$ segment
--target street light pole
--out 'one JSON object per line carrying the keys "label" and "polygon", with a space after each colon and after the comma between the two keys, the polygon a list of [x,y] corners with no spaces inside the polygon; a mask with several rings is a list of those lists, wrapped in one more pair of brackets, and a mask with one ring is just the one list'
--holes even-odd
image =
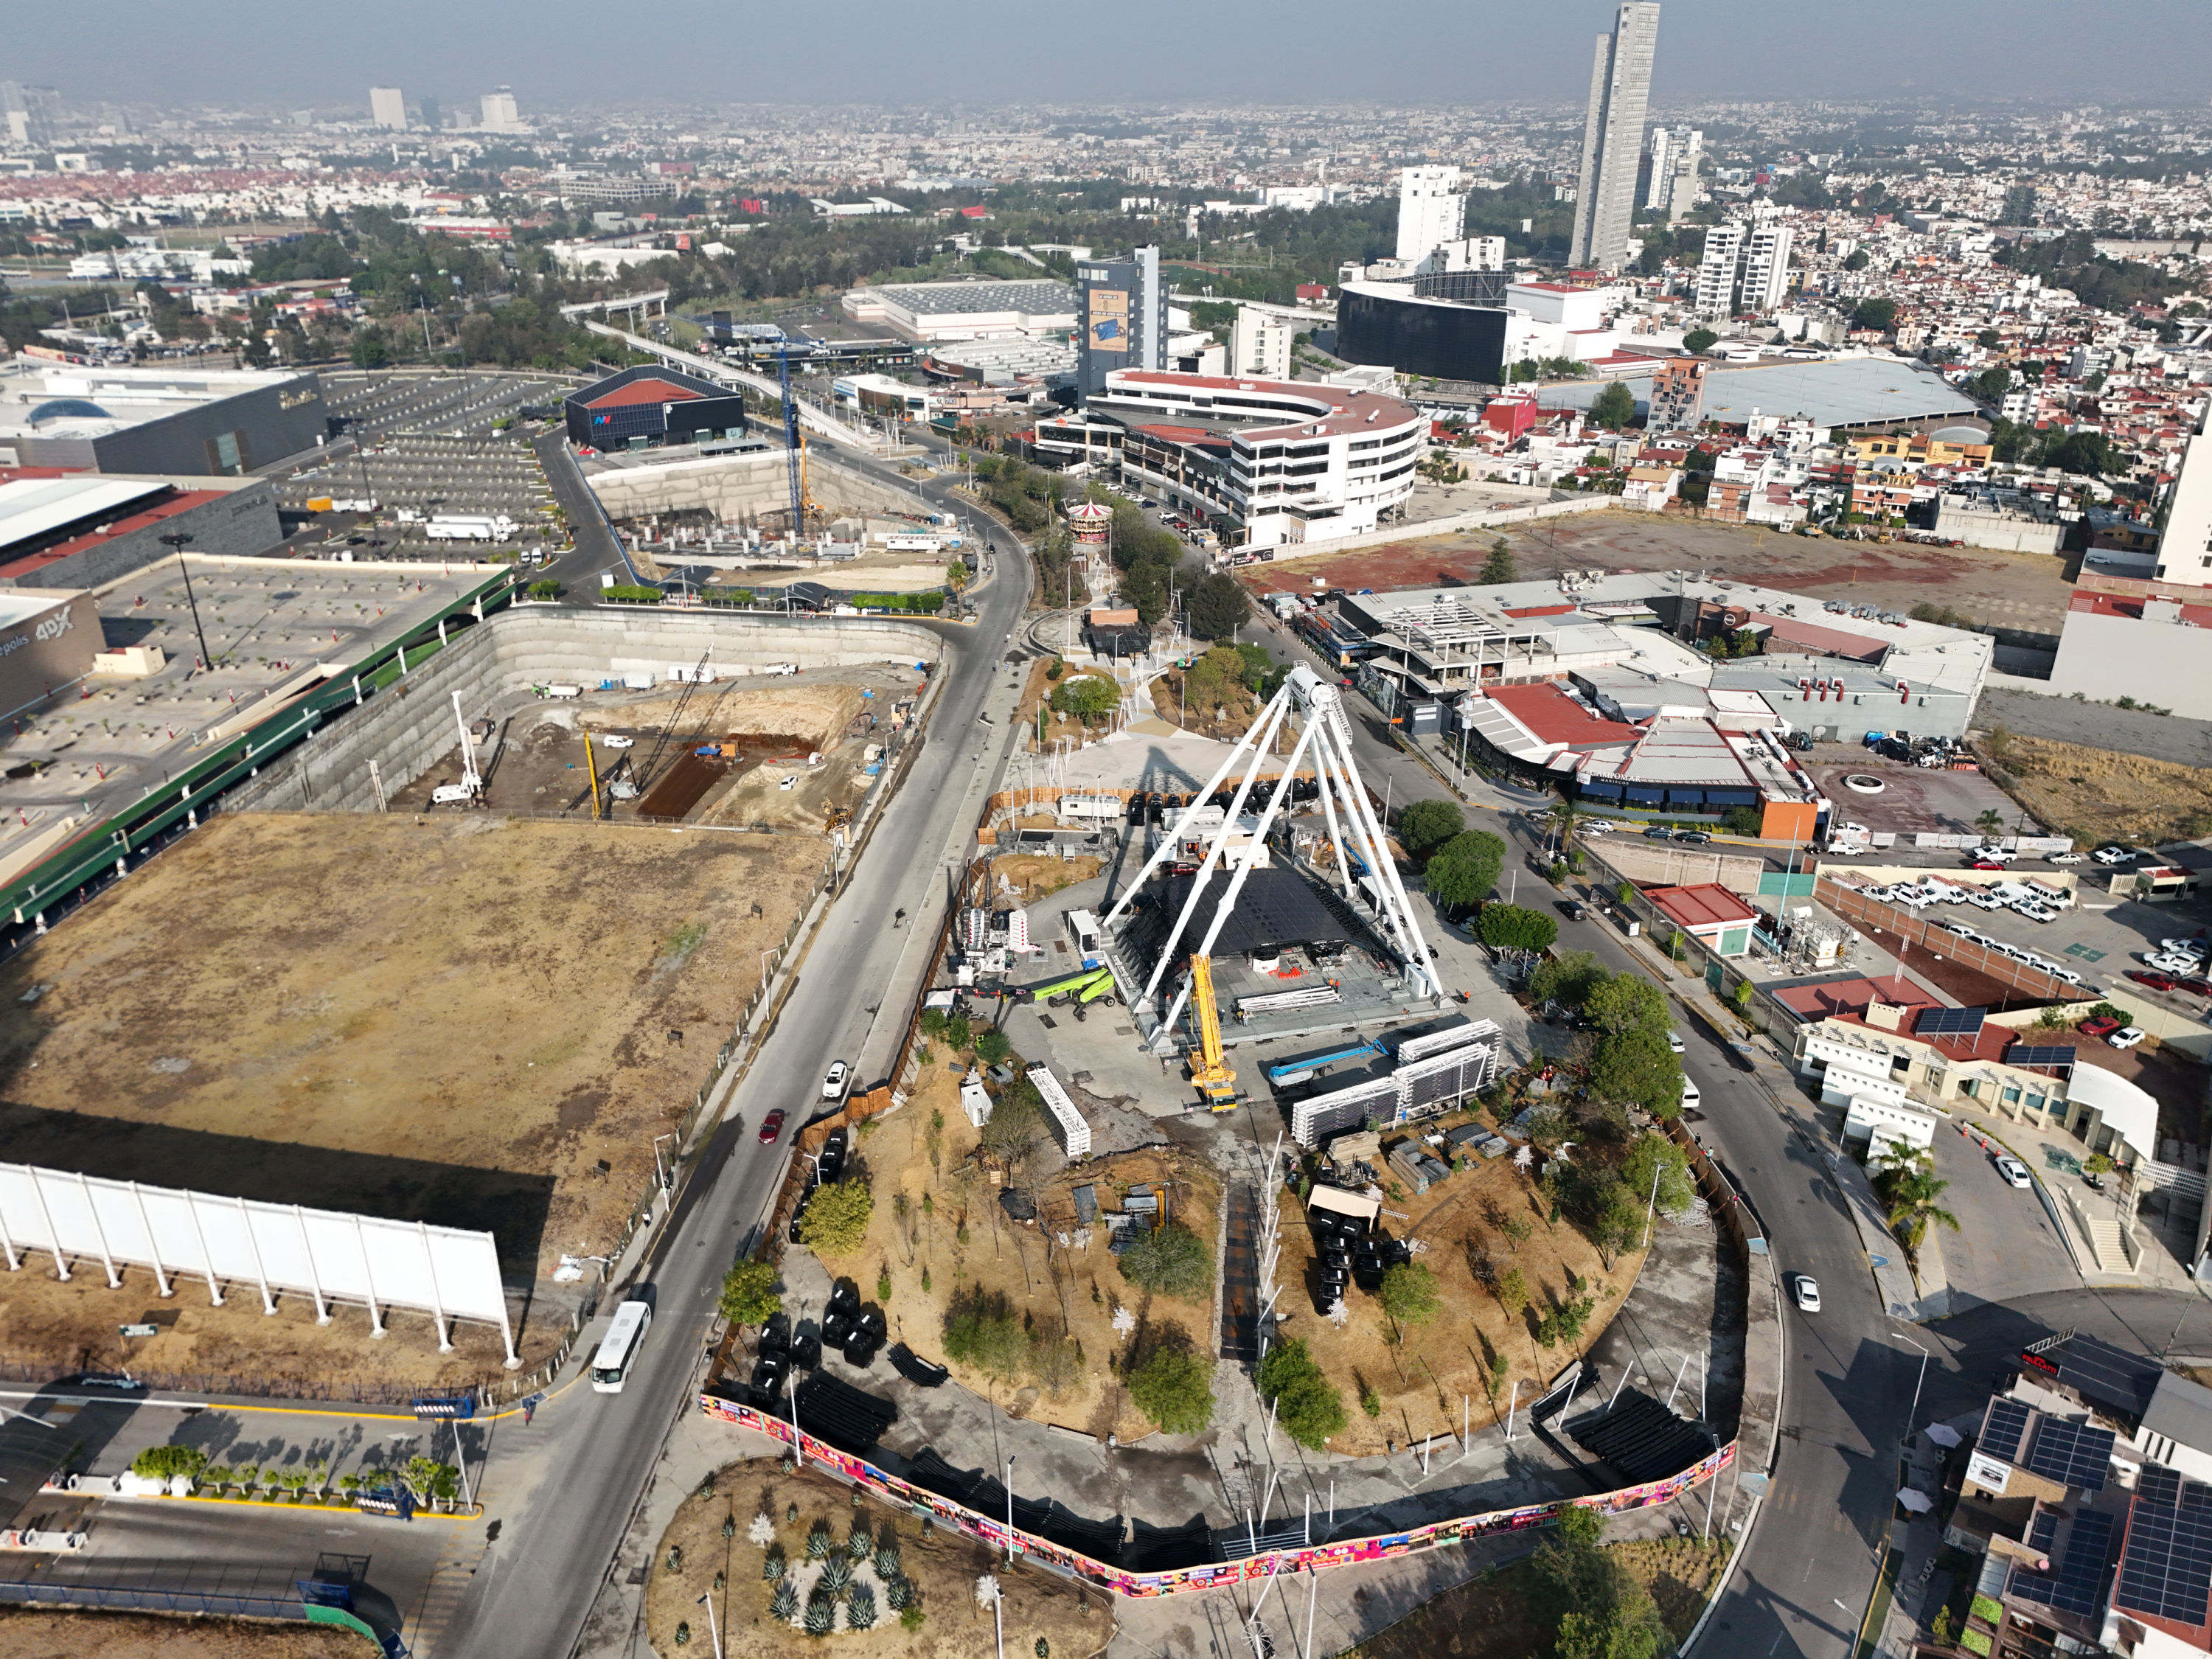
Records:
{"label": "street light pole", "polygon": [[698,1604],[706,1607],[708,1614],[715,1659],[723,1659],[723,1650],[719,1634],[718,1622],[714,1615],[711,1592],[698,1598]]}
{"label": "street light pole", "polygon": [[1008,1454],[1006,1468],[1006,1562],[1011,1566],[1013,1558],[1013,1496],[1012,1486],[1012,1471],[1015,1460],[1013,1454]]}
{"label": "street light pole", "polygon": [[1912,1423],[1917,1414],[1917,1402],[1924,1379],[1925,1370],[1929,1358],[1929,1351],[1917,1342],[1893,1328],[1893,1334],[1920,1352],[1922,1359],[1911,1407],[1909,1407],[1905,1439],[1909,1440],[1913,1433]]}
{"label": "street light pole", "polygon": [[197,609],[196,602],[183,550],[196,539],[191,534],[171,532],[157,538],[178,555],[191,614],[200,648],[200,660],[204,669],[212,669],[213,665]]}

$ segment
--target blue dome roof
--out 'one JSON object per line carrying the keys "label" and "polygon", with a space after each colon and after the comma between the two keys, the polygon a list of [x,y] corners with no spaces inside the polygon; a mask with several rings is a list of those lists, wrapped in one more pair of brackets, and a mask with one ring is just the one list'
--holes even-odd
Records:
{"label": "blue dome roof", "polygon": [[29,413],[29,422],[34,426],[51,420],[74,419],[113,419],[107,410],[86,399],[64,398],[48,401],[37,406]]}

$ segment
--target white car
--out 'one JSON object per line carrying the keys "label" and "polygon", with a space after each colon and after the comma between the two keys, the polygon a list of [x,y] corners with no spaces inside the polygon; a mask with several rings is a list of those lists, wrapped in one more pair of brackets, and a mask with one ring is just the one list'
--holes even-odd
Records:
{"label": "white car", "polygon": [[2033,902],[2023,902],[2012,907],[2016,913],[2028,919],[2043,923],[2046,923],[2056,920],[2058,913],[2046,905]]}
{"label": "white car", "polygon": [[2106,1039],[2108,1045],[2118,1049],[2130,1049],[2143,1041],[2146,1034],[2142,1029],[2130,1026],[2110,1035]]}
{"label": "white car", "polygon": [[1863,844],[1855,842],[1839,842],[1830,843],[1826,849],[1826,855],[1840,857],[1857,856],[1869,849]]}
{"label": "white car", "polygon": [[1986,911],[1996,911],[2006,908],[2003,901],[1987,892],[1976,892],[1968,894],[1967,902],[1976,908]]}
{"label": "white car", "polygon": [[1852,836],[1862,837],[1870,836],[1871,832],[1868,826],[1854,822],[1845,821],[1832,825],[1830,833],[1832,838]]}
{"label": "white car", "polygon": [[1615,827],[1611,823],[1600,819],[1583,819],[1579,824],[1580,832],[1586,836],[1611,834]]}
{"label": "white car", "polygon": [[1979,941],[1983,937],[1979,932],[1969,924],[1963,921],[1948,921],[1941,924],[1946,930],[1960,938],[1971,941]]}
{"label": "white car", "polygon": [[1994,846],[1983,846],[1974,849],[1969,856],[1974,859],[2002,863],[2013,861],[2019,856],[2014,850]]}
{"label": "white car", "polygon": [[826,1099],[837,1099],[843,1091],[850,1072],[846,1062],[840,1060],[833,1063],[827,1072],[822,1087],[822,1097]]}
{"label": "white car", "polygon": [[1670,1053],[1680,1054],[1686,1052],[1686,1046],[1683,1039],[1679,1032],[1670,1030],[1667,1033],[1667,1042]]}
{"label": "white car", "polygon": [[2204,939],[2197,937],[2184,938],[2169,938],[2160,941],[2162,950],[2169,952],[2203,958],[2212,949]]}
{"label": "white car", "polygon": [[2017,1188],[2029,1188],[2032,1185],[2032,1178],[2027,1167],[2018,1160],[2008,1156],[2001,1156],[1996,1161],[1996,1170],[2008,1184]]}
{"label": "white car", "polygon": [[1794,1280],[1794,1297],[1798,1310],[1806,1313],[1819,1313],[1821,1308],[1820,1293],[1816,1279],[1808,1274],[1798,1274]]}
{"label": "white car", "polygon": [[2080,853],[2069,851],[2049,855],[2047,861],[2052,864],[2064,866],[2076,864],[2081,861],[2082,856]]}
{"label": "white car", "polygon": [[2137,855],[2132,849],[2117,847],[2104,847],[2094,849],[2091,855],[2097,862],[2108,866],[2113,866],[2134,861]]}
{"label": "white car", "polygon": [[2197,966],[2196,959],[2177,954],[2161,952],[2147,954],[2143,958],[2149,968],[2159,973],[2185,975],[2193,974]]}
{"label": "white car", "polygon": [[635,739],[632,737],[618,734],[606,734],[599,739],[602,746],[612,750],[627,750],[635,746]]}
{"label": "white car", "polygon": [[796,781],[795,775],[785,775],[781,781],[778,787],[781,791],[787,791],[793,788]]}

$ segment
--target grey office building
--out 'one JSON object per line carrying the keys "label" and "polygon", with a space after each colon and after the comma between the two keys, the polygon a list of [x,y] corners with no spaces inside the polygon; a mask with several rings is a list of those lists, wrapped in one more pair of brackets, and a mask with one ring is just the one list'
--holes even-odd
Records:
{"label": "grey office building", "polygon": [[1624,265],[1632,219],[1660,9],[1658,0],[1620,0],[1613,33],[1597,37],[1577,191],[1570,263],[1610,274]]}
{"label": "grey office building", "polygon": [[1162,371],[1170,368],[1165,356],[1168,321],[1167,290],[1161,278],[1158,246],[1137,247],[1127,260],[1084,260],[1077,265],[1078,315],[1078,390],[1086,398],[1103,392],[1109,373],[1123,369]]}
{"label": "grey office building", "polygon": [[328,415],[318,376],[309,372],[88,367],[20,357],[0,369],[0,466],[46,466],[108,473],[199,476],[241,475],[317,447],[328,434]]}

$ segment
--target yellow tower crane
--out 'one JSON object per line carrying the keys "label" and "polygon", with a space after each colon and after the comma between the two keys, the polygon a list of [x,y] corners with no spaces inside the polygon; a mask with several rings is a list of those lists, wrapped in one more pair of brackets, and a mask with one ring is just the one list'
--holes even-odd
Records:
{"label": "yellow tower crane", "polygon": [[1191,1065],[1191,1079],[1212,1111],[1219,1112],[1233,1109],[1238,1103],[1234,1089],[1235,1073],[1225,1063],[1209,958],[1194,952],[1189,962],[1192,986],[1192,1006],[1200,1038],[1200,1055]]}

